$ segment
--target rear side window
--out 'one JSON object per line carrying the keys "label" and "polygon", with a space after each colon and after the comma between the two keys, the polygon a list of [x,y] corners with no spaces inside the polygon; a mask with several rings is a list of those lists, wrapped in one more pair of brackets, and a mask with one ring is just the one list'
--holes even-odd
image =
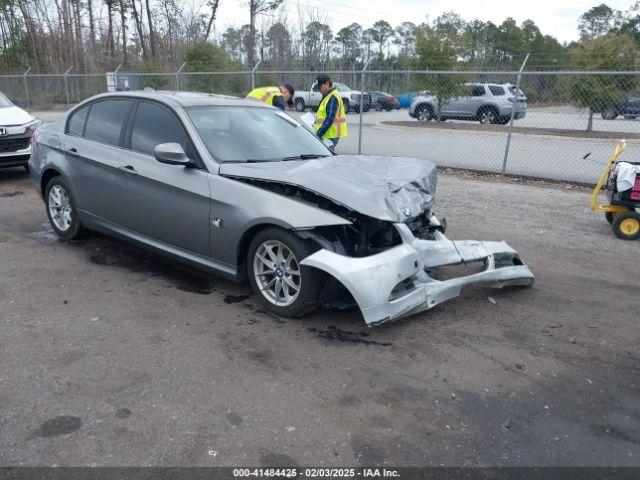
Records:
{"label": "rear side window", "polygon": [[90,140],[111,145],[119,145],[121,131],[132,101],[124,99],[103,100],[93,103],[85,127],[84,137]]}
{"label": "rear side window", "polygon": [[143,101],[139,103],[132,128],[131,137],[131,149],[143,153],[150,155],[154,155],[154,149],[158,144],[167,143],[179,143],[190,158],[194,157],[189,139],[182,125],[174,113],[168,108],[156,103]]}
{"label": "rear side window", "polygon": [[68,134],[79,136],[83,136],[87,115],[89,111],[89,105],[87,105],[74,112],[71,116],[69,120],[68,127]]}
{"label": "rear side window", "polygon": [[489,88],[492,94],[496,96],[504,95],[505,93],[504,88],[499,86],[491,85],[490,84]]}

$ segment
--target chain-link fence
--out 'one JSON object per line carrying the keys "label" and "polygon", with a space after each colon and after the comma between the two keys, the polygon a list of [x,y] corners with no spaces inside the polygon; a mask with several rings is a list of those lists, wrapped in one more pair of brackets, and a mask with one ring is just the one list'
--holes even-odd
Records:
{"label": "chain-link fence", "polygon": [[[352,113],[348,114],[349,136],[340,140],[337,153],[406,156],[430,160],[441,166],[594,184],[617,140],[625,138],[630,145],[624,157],[640,159],[640,72],[521,72],[487,71],[353,71],[328,71]],[[298,94],[290,114],[296,116],[317,106],[318,96],[308,95],[317,72],[305,71],[274,71],[208,72],[184,65],[174,72],[117,70],[100,74],[31,74],[0,76],[0,90],[17,104],[33,111],[62,110],[93,95],[110,90],[144,89],[196,91],[243,96],[254,86],[277,85],[285,82],[293,84]],[[367,92],[360,115],[360,90]]]}

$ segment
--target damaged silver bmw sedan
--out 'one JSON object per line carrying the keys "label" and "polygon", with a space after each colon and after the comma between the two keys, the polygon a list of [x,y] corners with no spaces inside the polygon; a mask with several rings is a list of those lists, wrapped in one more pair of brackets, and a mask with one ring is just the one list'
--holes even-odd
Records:
{"label": "damaged silver bmw sedan", "polygon": [[[395,157],[333,155],[309,130],[281,111],[250,100],[204,94],[173,92],[126,92],[100,95],[84,101],[55,122],[39,128],[32,140],[34,148],[29,164],[32,178],[43,198],[52,228],[63,239],[77,238],[88,230],[99,231],[137,244],[209,272],[236,281],[248,280],[260,299],[273,313],[296,318],[316,309],[324,297],[346,291],[360,309],[368,326],[420,312],[458,295],[465,285],[503,286],[532,284],[533,275],[514,250],[503,242],[452,241],[445,238],[444,227],[434,215],[435,167],[430,161]],[[442,268],[460,264],[477,267],[472,274],[447,278],[441,275]]]}

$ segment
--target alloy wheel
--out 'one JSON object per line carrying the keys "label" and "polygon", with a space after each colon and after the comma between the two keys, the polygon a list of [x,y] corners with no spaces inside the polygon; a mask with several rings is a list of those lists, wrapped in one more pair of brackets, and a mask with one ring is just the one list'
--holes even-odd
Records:
{"label": "alloy wheel", "polygon": [[278,306],[288,306],[294,303],[300,294],[301,282],[300,266],[296,257],[291,249],[281,241],[269,240],[264,242],[257,248],[253,262],[253,271],[256,284],[264,297],[271,303]]}
{"label": "alloy wheel", "polygon": [[60,185],[55,185],[49,190],[48,201],[48,207],[51,219],[57,229],[62,232],[66,232],[71,227],[72,221],[73,210],[68,192]]}

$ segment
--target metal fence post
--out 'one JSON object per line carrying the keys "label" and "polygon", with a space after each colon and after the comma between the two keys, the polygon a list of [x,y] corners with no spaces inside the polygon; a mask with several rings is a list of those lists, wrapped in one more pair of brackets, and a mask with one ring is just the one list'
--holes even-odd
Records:
{"label": "metal fence post", "polygon": [[262,60],[260,59],[252,69],[251,72],[251,86],[252,90],[255,89],[255,73],[259,65],[261,64]]}
{"label": "metal fence post", "polygon": [[30,71],[32,67],[31,66],[24,72],[23,76],[25,93],[27,106],[27,109],[30,109],[30,102],[28,88],[27,76]]}
{"label": "metal fence post", "polygon": [[71,66],[65,71],[64,76],[64,84],[66,99],[66,105],[68,106],[70,103],[69,91],[68,86],[68,73],[72,70],[73,66]]}
{"label": "metal fence post", "polygon": [[119,64],[117,68],[115,69],[114,74],[114,86],[116,92],[118,89],[118,72],[122,66],[122,64]]}
{"label": "metal fence post", "polygon": [[186,65],[186,62],[184,62],[176,72],[175,74],[176,80],[176,90],[181,90],[181,82],[180,78],[181,72]]}
{"label": "metal fence post", "polygon": [[528,52],[519,70],[517,75],[516,86],[514,94],[514,100],[512,105],[510,122],[509,125],[507,141],[505,149],[501,174],[503,176],[505,175],[509,152],[512,134],[512,130],[515,116],[515,109],[518,101],[519,91],[521,80],[522,73],[529,58],[530,54]]}
{"label": "metal fence post", "polygon": [[359,119],[359,127],[358,150],[358,155],[362,155],[362,143],[363,121],[364,93],[364,82],[365,72],[369,65],[371,58],[369,58],[365,63],[361,72],[360,93]]}

